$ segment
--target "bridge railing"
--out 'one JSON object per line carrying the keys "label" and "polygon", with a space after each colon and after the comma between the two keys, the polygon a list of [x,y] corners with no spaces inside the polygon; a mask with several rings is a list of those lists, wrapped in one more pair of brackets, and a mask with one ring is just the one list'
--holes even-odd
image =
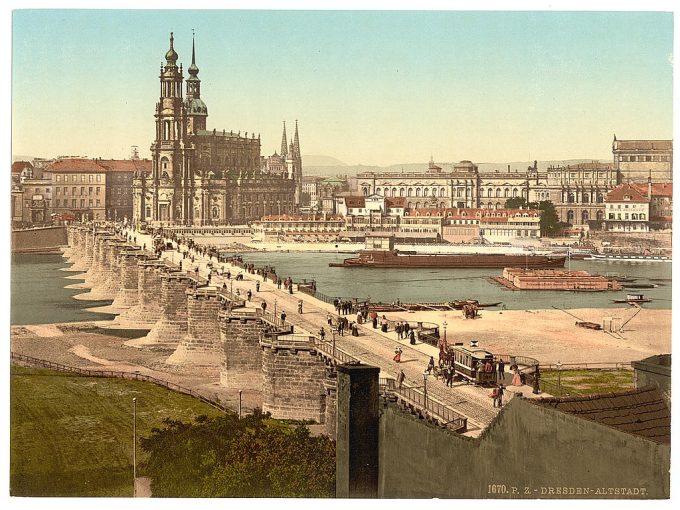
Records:
{"label": "bridge railing", "polygon": [[405,404],[421,410],[444,426],[452,429],[458,432],[465,432],[467,429],[467,418],[459,413],[449,406],[426,393],[424,388],[416,387],[405,384],[397,385],[396,380],[388,378],[380,378],[379,383],[381,392],[387,396],[394,395]]}
{"label": "bridge railing", "polygon": [[17,364],[24,364],[35,367],[40,367],[82,376],[117,378],[149,382],[166,388],[173,391],[185,394],[198,399],[205,403],[225,412],[230,412],[232,411],[216,399],[213,399],[194,390],[185,387],[172,382],[136,372],[119,371],[99,369],[87,369],[81,368],[41,359],[17,353],[11,352],[10,362]]}

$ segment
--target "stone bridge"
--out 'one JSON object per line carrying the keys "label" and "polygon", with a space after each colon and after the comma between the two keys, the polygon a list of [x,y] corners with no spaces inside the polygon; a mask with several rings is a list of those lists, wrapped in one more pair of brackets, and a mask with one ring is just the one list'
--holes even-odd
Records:
{"label": "stone bridge", "polygon": [[[394,383],[398,372],[391,359],[393,342],[370,331],[364,334],[363,342],[372,342],[370,350],[356,338],[347,336],[323,340],[315,334],[326,321],[327,309],[319,308],[315,299],[300,293],[291,296],[267,282],[268,311],[262,307],[262,292],[253,300],[245,300],[245,291],[252,288],[253,280],[229,281],[217,275],[208,280],[207,258],[196,256],[195,263],[178,252],[164,252],[161,258],[139,245],[152,246],[151,239],[136,232],[137,244],[114,232],[82,226],[70,226],[67,233],[69,246],[64,253],[73,271],[80,271],[88,292],[78,295],[78,299],[111,300],[118,317],[113,322],[121,327],[148,329],[146,337],[127,341],[127,346],[168,352],[167,365],[200,370],[226,389],[260,391],[263,411],[282,419],[310,420],[325,425],[327,433],[334,437],[336,425],[336,377],[338,364],[371,364],[381,368],[381,383],[391,399],[400,402],[404,408],[442,426],[465,432],[468,428],[468,416],[472,429],[480,430],[496,415],[484,389],[481,397],[470,388],[461,387],[454,392],[440,381],[431,381],[426,388],[405,384],[403,388]],[[411,380],[422,380],[422,371],[429,356],[420,355],[419,362],[402,366]],[[299,316],[292,311],[297,309],[298,299],[304,299],[309,311]],[[290,313],[286,322],[278,314],[282,309]]]}

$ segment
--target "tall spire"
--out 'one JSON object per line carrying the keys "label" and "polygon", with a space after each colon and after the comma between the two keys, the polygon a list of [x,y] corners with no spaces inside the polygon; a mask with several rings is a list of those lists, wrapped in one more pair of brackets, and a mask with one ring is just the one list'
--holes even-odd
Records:
{"label": "tall spire", "polygon": [[196,65],[195,60],[195,36],[193,28],[192,30],[192,61],[188,71],[189,73],[192,77],[196,78],[199,71],[199,69]]}
{"label": "tall spire", "polygon": [[283,121],[283,131],[281,145],[281,156],[287,156],[288,152],[288,148],[286,132],[286,128],[285,121]]}
{"label": "tall spire", "polygon": [[295,124],[294,145],[294,155],[297,157],[301,156],[300,155],[299,139],[298,128],[298,121],[296,118]]}

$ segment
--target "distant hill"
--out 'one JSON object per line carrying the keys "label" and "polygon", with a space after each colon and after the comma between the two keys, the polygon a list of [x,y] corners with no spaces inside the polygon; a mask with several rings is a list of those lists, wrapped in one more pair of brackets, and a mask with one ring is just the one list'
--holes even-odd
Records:
{"label": "distant hill", "polygon": [[[303,175],[328,176],[346,175],[353,176],[360,172],[371,171],[375,172],[388,171],[422,171],[426,170],[428,166],[428,162],[416,163],[405,163],[386,166],[360,165],[312,165],[303,157]],[[511,171],[524,172],[528,167],[533,165],[533,161],[518,161],[516,162],[494,163],[476,163],[481,172],[491,172],[495,170],[506,171],[509,164]],[[543,171],[552,166],[564,166],[595,161],[592,159],[571,159],[569,160],[552,160],[538,161],[539,171]],[[452,169],[455,163],[451,163],[435,162],[445,170]],[[604,162],[611,162],[611,160],[598,160]]]}
{"label": "distant hill", "polygon": [[345,162],[329,156],[321,155],[302,155],[303,164],[308,165],[312,167],[333,166],[333,167],[340,166],[348,166]]}

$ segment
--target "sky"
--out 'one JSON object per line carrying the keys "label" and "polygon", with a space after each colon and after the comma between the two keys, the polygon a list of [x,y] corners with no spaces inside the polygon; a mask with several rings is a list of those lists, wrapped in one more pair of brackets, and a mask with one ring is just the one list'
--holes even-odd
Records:
{"label": "sky", "polygon": [[186,70],[191,62],[192,32],[195,28],[196,54],[202,97],[208,108],[207,127],[261,134],[263,156],[280,149],[282,121],[286,120],[290,132],[298,119],[302,155],[328,155],[349,164],[384,165],[430,160],[489,162],[583,158],[610,159],[613,134],[620,139],[669,139],[673,137],[673,13],[656,12],[307,11],[14,10],[12,21],[12,154],[38,156],[80,155],[107,158],[127,158],[134,144],[146,158],[155,133],[153,112],[159,93],[159,70],[173,30],[176,50]]}

